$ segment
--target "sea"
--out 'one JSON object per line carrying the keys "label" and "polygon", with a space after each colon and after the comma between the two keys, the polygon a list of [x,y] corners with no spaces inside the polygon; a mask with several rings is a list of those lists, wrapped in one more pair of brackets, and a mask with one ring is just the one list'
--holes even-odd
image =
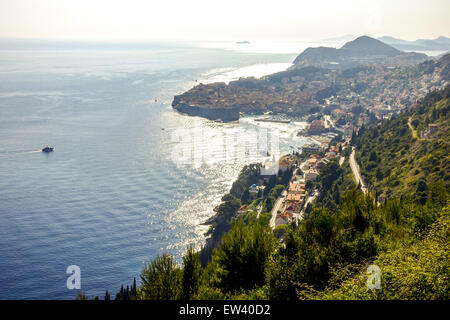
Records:
{"label": "sea", "polygon": [[[0,299],[74,299],[79,290],[91,298],[104,295],[107,289],[113,297],[122,285],[130,285],[146,264],[159,254],[169,253],[180,263],[187,246],[199,248],[203,245],[208,226],[203,223],[214,214],[214,210],[245,164],[275,160],[277,156],[295,151],[304,144],[311,142],[310,138],[296,135],[307,123],[295,118],[289,123],[257,122],[254,116],[244,114],[238,122],[224,123],[180,114],[171,108],[173,97],[201,83],[227,82],[248,76],[259,77],[287,69],[298,53],[309,46],[320,45],[302,42],[275,43],[271,42],[249,43],[221,42],[187,43],[106,44],[50,43],[0,41]],[[80,269],[80,290],[69,285],[71,265]],[[45,145],[54,146],[54,153],[40,152]]]}
{"label": "sea", "polygon": [[[180,114],[171,108],[172,98],[198,84],[219,81],[227,82],[246,76],[259,77],[288,68],[298,52],[298,46],[273,44],[251,48],[251,44],[241,48],[235,44],[153,43],[136,47],[129,45],[94,47],[3,47],[0,45],[0,299],[74,299],[79,290],[89,297],[103,297],[107,289],[113,297],[122,285],[130,285],[146,263],[159,254],[170,253],[180,263],[184,250],[191,245],[199,249],[204,243],[208,226],[204,225],[245,164],[261,161],[268,157],[290,152],[312,140],[295,134],[307,124],[298,119],[292,119],[291,123],[254,122],[254,116],[244,115],[238,122],[224,123]],[[80,268],[80,289],[68,287],[68,267],[74,265]],[[54,146],[54,153],[40,152],[45,145]]]}

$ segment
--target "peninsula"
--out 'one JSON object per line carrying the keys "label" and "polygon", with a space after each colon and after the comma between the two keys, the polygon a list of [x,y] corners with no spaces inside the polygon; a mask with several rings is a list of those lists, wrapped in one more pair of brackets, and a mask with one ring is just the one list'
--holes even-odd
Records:
{"label": "peninsula", "polygon": [[429,91],[443,89],[450,77],[449,65],[450,55],[448,54],[438,60],[423,54],[403,52],[373,38],[364,36],[346,43],[341,49],[329,48],[308,48],[294,60],[294,64],[289,70],[273,74],[257,79],[253,77],[239,79],[228,84],[222,83],[200,84],[182,94],[175,96],[172,105],[174,109],[186,114],[204,117],[212,120],[235,121],[239,119],[239,113],[259,115],[269,111],[275,115],[280,114],[297,117],[313,114],[324,109],[330,111],[335,110],[345,116],[351,113],[353,109],[363,106],[379,118],[389,117],[393,114],[412,105]]}

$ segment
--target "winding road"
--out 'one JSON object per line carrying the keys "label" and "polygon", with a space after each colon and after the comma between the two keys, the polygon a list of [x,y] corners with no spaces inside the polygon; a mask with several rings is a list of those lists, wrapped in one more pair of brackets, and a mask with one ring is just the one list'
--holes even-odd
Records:
{"label": "winding road", "polygon": [[271,211],[270,227],[273,229],[275,228],[275,222],[278,210],[280,210],[282,205],[284,201],[284,197],[287,195],[287,191],[285,190],[284,189],[280,197],[278,197]]}
{"label": "winding road", "polygon": [[360,173],[359,165],[357,163],[355,159],[355,147],[352,147],[352,152],[349,158],[350,165],[357,184],[361,184],[361,189],[366,196],[367,193],[367,188],[363,181],[361,176]]}
{"label": "winding road", "polygon": [[412,135],[413,138],[418,139],[417,131],[413,128],[412,123],[412,117],[409,117],[408,120],[408,126],[411,131]]}

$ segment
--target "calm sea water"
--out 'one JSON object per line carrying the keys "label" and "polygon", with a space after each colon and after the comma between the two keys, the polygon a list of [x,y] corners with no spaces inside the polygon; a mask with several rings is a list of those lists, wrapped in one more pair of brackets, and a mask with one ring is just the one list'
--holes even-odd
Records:
{"label": "calm sea water", "polygon": [[[122,284],[130,284],[139,273],[144,263],[161,252],[170,252],[179,258],[189,243],[198,246],[203,243],[206,229],[201,223],[213,214],[213,208],[228,189],[246,160],[238,154],[230,161],[223,161],[219,152],[202,165],[181,165],[173,160],[173,154],[181,145],[174,137],[175,132],[194,132],[199,128],[208,135],[221,134],[225,131],[245,137],[260,128],[250,117],[237,124],[222,124],[175,113],[170,106],[173,96],[193,86],[196,79],[207,79],[238,68],[267,63],[290,63],[295,54],[261,54],[173,45],[133,51],[54,50],[50,51],[0,51],[0,299],[73,299],[77,292],[66,289],[66,266],[77,265],[81,268],[81,288],[88,296],[103,295],[106,289],[115,294]],[[281,133],[281,150],[288,150],[292,144],[301,145],[308,139],[295,137],[295,132],[303,123],[288,125],[264,125]],[[196,150],[211,151],[211,139],[196,144]],[[55,152],[47,154],[38,151],[45,145],[55,146]]]}

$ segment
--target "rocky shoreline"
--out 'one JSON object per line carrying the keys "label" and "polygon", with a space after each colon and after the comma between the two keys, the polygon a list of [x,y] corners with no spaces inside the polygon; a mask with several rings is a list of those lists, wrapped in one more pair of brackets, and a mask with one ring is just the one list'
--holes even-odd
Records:
{"label": "rocky shoreline", "polygon": [[197,116],[206,118],[210,120],[220,120],[224,122],[228,122],[235,121],[239,120],[239,108],[210,108],[190,105],[186,103],[179,103],[176,98],[176,96],[172,104],[172,107],[179,112],[191,116]]}

